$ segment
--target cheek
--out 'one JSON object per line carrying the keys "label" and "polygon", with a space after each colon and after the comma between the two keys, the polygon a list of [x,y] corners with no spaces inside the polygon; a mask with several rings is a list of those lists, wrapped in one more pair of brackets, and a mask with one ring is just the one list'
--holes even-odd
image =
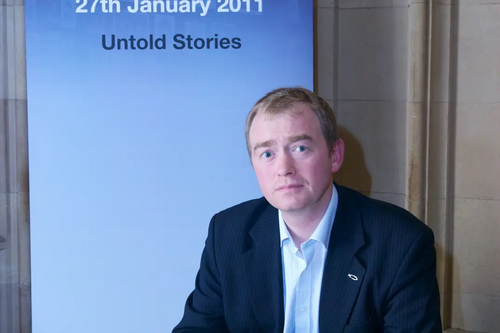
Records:
{"label": "cheek", "polygon": [[270,170],[262,167],[254,167],[254,170],[259,183],[262,186],[269,186],[269,182],[272,178],[272,176]]}
{"label": "cheek", "polygon": [[300,171],[302,175],[307,177],[310,181],[316,184],[318,183],[322,183],[326,181],[332,177],[331,165],[329,165],[327,161],[321,161],[321,163],[313,161],[310,163],[302,165],[302,167]]}

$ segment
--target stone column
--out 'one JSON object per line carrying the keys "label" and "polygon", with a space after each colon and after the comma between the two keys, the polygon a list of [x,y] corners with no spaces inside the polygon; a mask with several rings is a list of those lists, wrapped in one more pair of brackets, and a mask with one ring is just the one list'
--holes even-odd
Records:
{"label": "stone column", "polygon": [[24,0],[0,0],[0,333],[31,333],[31,294],[29,228],[28,158],[26,73],[25,56]]}
{"label": "stone column", "polygon": [[449,1],[417,0],[385,0],[375,1],[353,0],[336,0],[334,4],[335,34],[334,99],[346,147],[346,159],[343,167],[336,177],[339,182],[375,198],[394,203],[407,209],[431,227],[435,232],[438,267],[438,278],[441,291],[443,323],[444,328],[450,327],[451,298],[449,293],[451,268],[449,264],[450,252],[450,186],[453,182],[449,167],[450,156],[449,107],[450,55],[451,7]]}
{"label": "stone column", "polygon": [[334,32],[335,28],[335,15],[334,0],[316,0],[315,25],[316,25],[315,56],[315,91],[333,107],[335,112],[337,111],[335,107],[334,88],[334,67],[335,63],[334,59],[335,49],[335,36]]}

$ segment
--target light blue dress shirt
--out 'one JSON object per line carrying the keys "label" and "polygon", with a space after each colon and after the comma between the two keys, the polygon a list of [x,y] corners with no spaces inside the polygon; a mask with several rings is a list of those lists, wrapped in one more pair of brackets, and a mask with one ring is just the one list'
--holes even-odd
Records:
{"label": "light blue dress shirt", "polygon": [[287,228],[281,212],[279,210],[279,226],[281,242],[285,313],[284,324],[284,333],[318,333],[319,305],[321,288],[324,266],[332,227],[338,204],[338,195],[334,186],[333,188],[332,197],[326,212],[316,229],[309,239],[301,245],[301,253],[293,240]]}

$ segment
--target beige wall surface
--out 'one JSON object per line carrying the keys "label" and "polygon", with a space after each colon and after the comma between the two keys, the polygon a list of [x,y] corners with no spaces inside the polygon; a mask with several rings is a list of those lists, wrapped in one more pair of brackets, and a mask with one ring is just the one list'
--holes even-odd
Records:
{"label": "beige wall surface", "polygon": [[469,1],[461,1],[457,14],[457,55],[455,161],[454,160],[453,243],[452,326],[484,332],[500,332],[500,1]]}
{"label": "beige wall surface", "polygon": [[346,161],[336,180],[366,194],[405,207],[428,224],[435,232],[444,329],[495,333],[500,331],[500,0],[318,0],[318,22],[317,91],[335,107],[346,145]]}

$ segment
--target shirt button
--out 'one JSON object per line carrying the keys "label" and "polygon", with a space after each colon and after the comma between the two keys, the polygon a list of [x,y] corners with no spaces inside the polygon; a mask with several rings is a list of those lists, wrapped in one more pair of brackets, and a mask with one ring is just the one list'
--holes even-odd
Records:
{"label": "shirt button", "polygon": [[305,307],[301,308],[301,312],[303,313],[307,310],[304,308]]}

